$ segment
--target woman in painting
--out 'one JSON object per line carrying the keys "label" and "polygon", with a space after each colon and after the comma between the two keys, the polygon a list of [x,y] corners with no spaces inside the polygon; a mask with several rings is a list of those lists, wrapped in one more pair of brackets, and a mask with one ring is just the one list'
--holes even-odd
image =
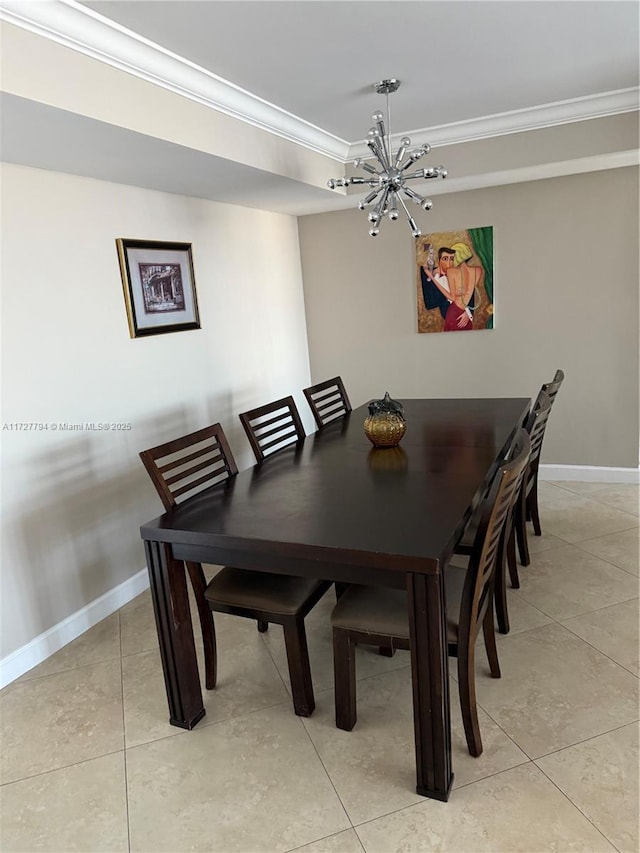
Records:
{"label": "woman in painting", "polygon": [[467,262],[474,256],[468,245],[461,242],[452,244],[451,249],[454,253],[453,264],[447,272],[451,303],[445,317],[444,331],[460,331],[473,329],[472,316],[475,289],[484,280],[484,270],[482,266],[472,266]]}

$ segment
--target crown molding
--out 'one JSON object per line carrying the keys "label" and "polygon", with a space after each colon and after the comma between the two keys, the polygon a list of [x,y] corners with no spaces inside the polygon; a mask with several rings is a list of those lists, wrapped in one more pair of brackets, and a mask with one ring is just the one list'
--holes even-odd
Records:
{"label": "crown molding", "polygon": [[415,186],[422,186],[425,193],[430,196],[466,191],[573,175],[633,166],[640,166],[640,151],[633,149],[572,159],[485,173],[474,174],[437,181],[419,182]]}
{"label": "crown molding", "polygon": [[[636,111],[640,108],[640,87],[632,87],[623,89],[487,116],[392,135],[392,142],[395,148],[402,136],[410,136],[413,145],[429,144],[432,148],[480,140],[503,135],[546,128],[564,124]],[[348,159],[371,156],[365,141],[361,141],[350,145]]]}
{"label": "crown molding", "polygon": [[72,0],[51,0],[47,2],[27,3],[22,0],[3,0],[0,4],[0,19],[15,25],[179,95],[316,152],[344,162],[348,153],[349,143],[259,97],[125,28]]}
{"label": "crown molding", "polygon": [[[27,3],[22,0],[1,0],[0,19],[15,25],[172,92],[306,148],[344,163],[358,157],[371,156],[364,141],[350,143],[300,118],[146,39],[72,0],[51,0],[47,2]],[[624,89],[426,128],[409,131],[414,145],[428,142],[433,148],[639,110],[640,87]],[[393,136],[394,144],[407,133],[403,132]]]}

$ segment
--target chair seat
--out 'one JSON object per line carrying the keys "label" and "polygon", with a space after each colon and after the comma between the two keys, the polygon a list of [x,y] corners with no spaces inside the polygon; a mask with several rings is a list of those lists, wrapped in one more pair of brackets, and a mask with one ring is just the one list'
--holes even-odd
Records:
{"label": "chair seat", "polygon": [[318,589],[329,584],[325,581],[246,570],[233,567],[225,567],[210,581],[205,591],[205,598],[213,604],[236,606],[283,615],[295,615]]}
{"label": "chair seat", "polygon": [[[340,598],[334,608],[331,621],[333,627],[364,633],[372,633],[376,635],[409,639],[409,628],[407,604],[407,593],[403,590],[384,589],[366,586],[352,585]],[[466,567],[453,562],[448,565],[444,575],[447,604],[447,643],[456,643],[458,636],[458,621],[466,571]]]}

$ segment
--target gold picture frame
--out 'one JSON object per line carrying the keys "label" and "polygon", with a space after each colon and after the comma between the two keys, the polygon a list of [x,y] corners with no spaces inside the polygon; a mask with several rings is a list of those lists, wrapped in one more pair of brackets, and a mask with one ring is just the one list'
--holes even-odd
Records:
{"label": "gold picture frame", "polygon": [[116,242],[129,328],[130,338],[136,338],[181,331],[200,329],[200,324],[191,243],[186,243],[117,238]]}

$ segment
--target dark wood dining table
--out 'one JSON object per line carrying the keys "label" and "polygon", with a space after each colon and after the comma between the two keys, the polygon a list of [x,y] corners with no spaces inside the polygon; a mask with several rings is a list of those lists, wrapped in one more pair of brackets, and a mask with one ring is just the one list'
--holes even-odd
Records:
{"label": "dark wood dining table", "polygon": [[471,399],[404,399],[407,430],[399,448],[373,448],[363,432],[366,405],[223,483],[205,491],[142,527],[171,723],[191,730],[204,715],[184,567],[185,560],[353,583],[407,589],[410,628],[417,786],[418,794],[447,801],[453,782],[444,573],[456,544],[531,404],[527,398]]}

